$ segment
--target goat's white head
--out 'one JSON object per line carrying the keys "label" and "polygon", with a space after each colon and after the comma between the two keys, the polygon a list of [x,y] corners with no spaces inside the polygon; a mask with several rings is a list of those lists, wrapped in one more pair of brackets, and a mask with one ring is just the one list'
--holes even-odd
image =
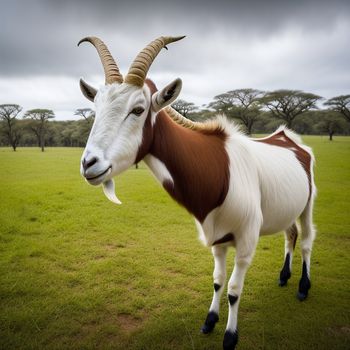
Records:
{"label": "goat's white head", "polygon": [[101,60],[105,74],[105,85],[98,91],[81,79],[80,87],[84,96],[95,103],[95,119],[81,161],[81,173],[90,184],[95,185],[103,184],[104,193],[109,199],[117,204],[121,203],[115,195],[113,177],[119,174],[134,164],[138,160],[140,147],[143,142],[150,142],[150,140],[144,140],[144,127],[147,120],[151,125],[157,112],[174,101],[180,92],[182,83],[180,79],[175,80],[160,91],[152,91],[145,82],[147,73],[153,61],[164,46],[180,39],[184,37],[160,37],[149,44],[138,54],[131,66],[127,75],[124,80],[106,45],[99,39],[95,37],[88,37],[81,40],[78,45],[83,42],[89,42],[96,48]]}

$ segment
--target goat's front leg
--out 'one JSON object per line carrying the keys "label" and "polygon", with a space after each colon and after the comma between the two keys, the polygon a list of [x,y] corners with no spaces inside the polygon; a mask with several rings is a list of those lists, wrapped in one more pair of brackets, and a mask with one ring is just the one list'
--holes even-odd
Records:
{"label": "goat's front leg", "polygon": [[224,337],[223,346],[224,350],[230,350],[234,349],[238,341],[237,319],[239,303],[243,288],[245,276],[253,258],[258,240],[259,236],[259,231],[246,233],[236,241],[236,253],[234,269],[232,274],[228,283],[228,290],[229,312],[227,325]]}
{"label": "goat's front leg", "polygon": [[223,291],[226,278],[226,260],[227,246],[219,245],[212,247],[212,253],[214,257],[214,270],[213,274],[214,284],[214,292],[212,302],[206,319],[204,324],[201,329],[202,333],[207,334],[211,332],[214,328],[216,323],[219,319],[219,315],[220,299]]}

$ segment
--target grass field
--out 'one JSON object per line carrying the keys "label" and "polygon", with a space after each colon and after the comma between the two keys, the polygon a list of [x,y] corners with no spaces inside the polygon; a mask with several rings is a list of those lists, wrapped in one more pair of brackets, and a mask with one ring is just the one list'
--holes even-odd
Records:
{"label": "grass field", "polygon": [[[212,297],[212,259],[210,251],[199,243],[193,220],[187,212],[172,201],[156,182],[143,164],[139,170],[131,169],[116,180],[117,192],[124,205],[116,206],[105,198],[101,189],[88,186],[79,175],[79,162],[82,149],[48,149],[43,154],[37,149],[19,149],[16,153],[2,147],[0,156],[0,349],[220,349],[227,318],[226,298],[222,299],[221,319],[213,333],[207,337],[198,332],[205,318]],[[297,248],[293,266],[293,275],[286,288],[279,288],[277,282],[283,259],[284,235],[267,236],[261,239],[253,264],[248,273],[239,313],[240,349],[350,349],[350,138],[338,137],[331,144],[326,137],[303,137],[313,147],[317,159],[316,178],[319,193],[314,217],[318,232],[312,259],[312,285],[308,301],[301,303],[295,298],[301,270],[300,253]],[[229,273],[232,269],[234,253],[232,249],[228,263]]]}

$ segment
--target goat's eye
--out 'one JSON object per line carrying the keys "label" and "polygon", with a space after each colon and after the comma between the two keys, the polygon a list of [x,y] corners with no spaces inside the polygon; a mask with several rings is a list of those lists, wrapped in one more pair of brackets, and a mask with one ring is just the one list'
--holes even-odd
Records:
{"label": "goat's eye", "polygon": [[137,115],[135,116],[139,116],[144,112],[144,108],[141,107],[138,107],[134,108],[131,112],[131,113]]}

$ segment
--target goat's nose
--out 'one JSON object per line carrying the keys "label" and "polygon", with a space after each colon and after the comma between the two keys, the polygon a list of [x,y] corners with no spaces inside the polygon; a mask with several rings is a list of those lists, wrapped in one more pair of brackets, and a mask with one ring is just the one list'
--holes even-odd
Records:
{"label": "goat's nose", "polygon": [[86,156],[82,161],[82,165],[85,172],[89,167],[90,167],[96,163],[97,163],[98,159],[97,157],[87,158]]}

